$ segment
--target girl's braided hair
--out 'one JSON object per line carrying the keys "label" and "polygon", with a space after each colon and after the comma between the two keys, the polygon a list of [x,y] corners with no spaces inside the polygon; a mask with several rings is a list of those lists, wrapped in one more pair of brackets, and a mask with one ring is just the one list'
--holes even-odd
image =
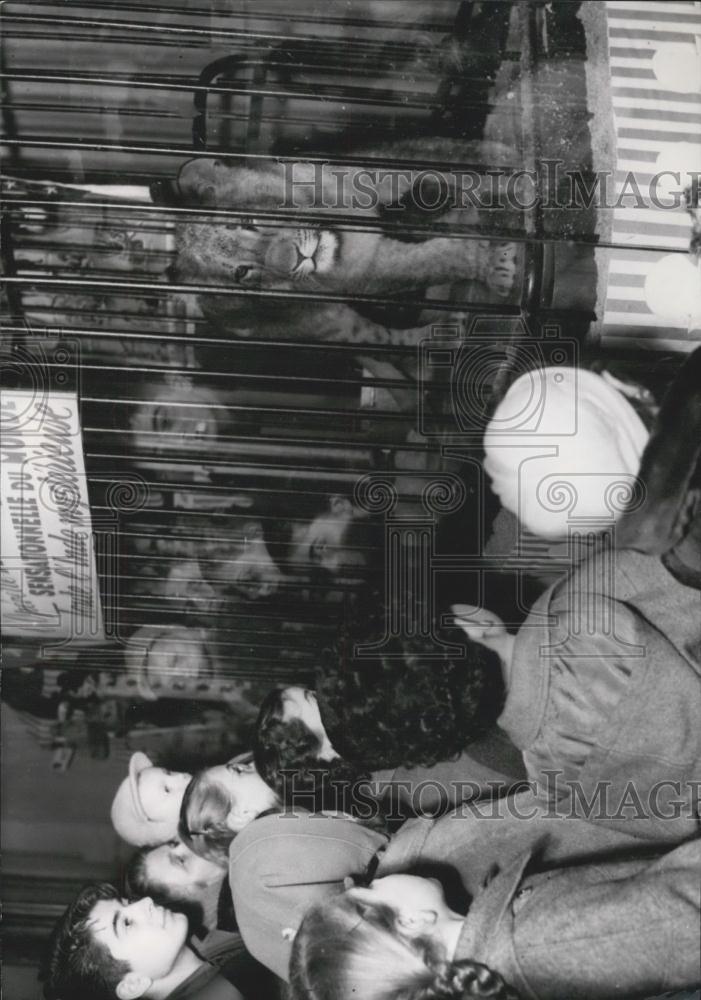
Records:
{"label": "girl's braided hair", "polygon": [[395,910],[383,903],[367,904],[345,893],[314,906],[307,912],[295,937],[290,964],[290,1000],[400,1000],[461,1000],[473,997],[488,997],[497,1000],[519,1000],[518,994],[506,984],[500,975],[480,963],[469,960],[447,961],[433,939],[425,937],[411,938],[403,936],[397,927]]}

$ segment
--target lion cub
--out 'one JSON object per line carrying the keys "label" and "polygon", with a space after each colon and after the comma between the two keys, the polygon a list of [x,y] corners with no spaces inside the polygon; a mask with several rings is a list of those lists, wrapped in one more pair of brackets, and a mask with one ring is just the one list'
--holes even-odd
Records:
{"label": "lion cub", "polygon": [[[504,151],[490,149],[496,144],[425,140],[423,149],[415,143],[403,143],[354,155],[352,164],[259,161],[248,166],[228,166],[218,159],[196,158],[182,166],[176,186],[180,203],[206,210],[232,210],[237,216],[204,216],[176,225],[176,281],[245,291],[306,292],[320,299],[296,300],[287,297],[202,294],[198,298],[204,315],[240,333],[252,327],[256,335],[363,343],[408,343],[407,334],[394,334],[399,328],[420,327],[447,314],[431,308],[431,299],[466,301],[505,303],[519,301],[522,246],[505,238],[488,238],[484,231],[487,212],[473,204],[476,175],[459,169],[373,166],[372,158],[440,157],[457,162],[494,155],[503,163]],[[353,300],[367,296],[393,300],[379,309]],[[499,224],[513,224],[516,215],[507,209],[496,212]],[[389,218],[400,230],[397,238],[387,232]],[[324,301],[323,295],[341,296],[350,301]],[[431,230],[436,221],[444,231]]]}

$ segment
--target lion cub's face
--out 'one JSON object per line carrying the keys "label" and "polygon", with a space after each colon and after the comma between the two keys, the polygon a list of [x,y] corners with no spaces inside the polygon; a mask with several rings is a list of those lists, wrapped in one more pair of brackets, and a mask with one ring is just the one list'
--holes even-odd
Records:
{"label": "lion cub's face", "polygon": [[[176,273],[179,280],[239,286],[251,289],[281,289],[296,290],[322,288],[342,262],[342,235],[330,229],[314,226],[285,225],[258,219],[253,214],[248,218],[213,219],[181,224],[178,228]],[[241,211],[281,211],[285,205],[284,179],[280,165],[269,164],[255,170],[226,166],[215,160],[193,160],[182,168],[178,184],[185,201],[205,208]]]}

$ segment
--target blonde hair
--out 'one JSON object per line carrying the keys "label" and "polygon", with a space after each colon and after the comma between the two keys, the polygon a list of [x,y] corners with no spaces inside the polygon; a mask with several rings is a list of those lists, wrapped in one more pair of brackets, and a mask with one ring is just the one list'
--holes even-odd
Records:
{"label": "blonde hair", "polygon": [[474,997],[490,997],[496,1000],[518,1000],[518,996],[499,975],[481,964],[468,960],[448,962],[436,943],[430,938],[406,938],[397,928],[395,911],[385,904],[361,902],[345,893],[314,906],[308,911],[295,937],[290,964],[291,1000],[400,1000],[447,1000]]}

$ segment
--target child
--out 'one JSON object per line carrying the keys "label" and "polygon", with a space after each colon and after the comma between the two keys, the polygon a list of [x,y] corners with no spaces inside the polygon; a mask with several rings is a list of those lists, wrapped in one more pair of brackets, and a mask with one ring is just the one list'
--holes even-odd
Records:
{"label": "child", "polygon": [[130,902],[123,901],[114,886],[103,883],[84,887],[62,917],[55,929],[46,963],[44,993],[48,1000],[89,997],[93,1000],[166,1000],[171,997],[181,1000],[213,1000],[243,1000],[241,992],[219,974],[216,968],[201,959],[187,946],[188,922],[185,916],[155,905],[149,897]]}
{"label": "child", "polygon": [[[701,841],[695,840],[661,856],[600,863],[529,874],[530,851],[496,875],[472,900],[466,916],[447,907],[440,882],[403,874],[377,879],[367,888],[354,888],[309,908],[296,934],[289,968],[293,1000],[321,1000],[329,996],[342,1000],[362,996],[364,1000],[426,1000],[486,996],[515,997],[502,985],[501,975],[524,995],[542,1000],[591,1000],[649,995],[666,989],[696,986],[701,975],[698,940]],[[473,963],[484,963],[492,972]]]}
{"label": "child", "polygon": [[138,846],[163,844],[177,837],[178,822],[183,795],[191,777],[188,773],[171,771],[154,765],[147,755],[141,752],[135,752],[130,759],[128,774],[119,787],[111,806],[111,821],[116,832],[128,843]]}

